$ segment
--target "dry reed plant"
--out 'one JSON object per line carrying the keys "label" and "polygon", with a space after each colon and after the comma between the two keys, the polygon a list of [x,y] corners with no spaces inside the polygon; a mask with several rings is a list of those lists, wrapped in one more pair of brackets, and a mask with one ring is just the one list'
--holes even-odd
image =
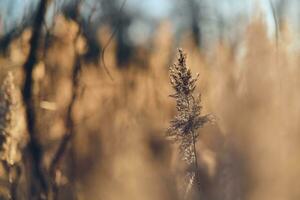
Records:
{"label": "dry reed plant", "polygon": [[17,187],[21,173],[21,162],[22,158],[23,150],[26,144],[25,128],[24,123],[24,115],[20,98],[20,92],[15,85],[12,72],[8,72],[5,78],[1,87],[0,94],[0,125],[1,145],[0,150],[2,163],[8,175],[8,180],[10,185],[10,189],[9,198],[13,199],[17,199]]}
{"label": "dry reed plant", "polygon": [[179,143],[179,150],[183,160],[187,163],[187,170],[184,180],[185,178],[184,188],[185,186],[184,199],[187,199],[192,187],[196,187],[199,193],[201,190],[201,180],[199,180],[198,166],[196,144],[199,134],[200,133],[196,131],[200,128],[206,123],[210,121],[209,115],[201,116],[201,111],[202,107],[200,105],[201,100],[199,96],[195,96],[194,92],[195,90],[197,78],[193,78],[191,72],[187,67],[186,62],[186,56],[183,51],[184,50],[179,49],[177,63],[170,67],[169,71],[170,73],[170,81],[175,93],[170,96],[176,99],[176,108],[178,112],[174,119],[171,122],[168,132],[167,136],[174,140],[175,142]]}

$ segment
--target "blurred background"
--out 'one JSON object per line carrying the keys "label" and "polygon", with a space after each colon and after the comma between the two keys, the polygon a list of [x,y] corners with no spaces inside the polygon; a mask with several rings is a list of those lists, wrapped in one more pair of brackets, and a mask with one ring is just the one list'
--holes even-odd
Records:
{"label": "blurred background", "polygon": [[[292,0],[124,0],[49,0],[41,27],[33,73],[33,100],[36,117],[35,121],[37,141],[41,147],[42,157],[39,164],[50,185],[55,185],[55,199],[156,200],[169,200],[183,199],[180,193],[183,186],[181,178],[185,170],[178,152],[178,146],[165,137],[169,122],[176,114],[175,101],[168,96],[173,93],[169,80],[168,69],[176,60],[177,48],[181,47],[187,53],[187,64],[194,76],[199,73],[196,92],[201,94],[202,115],[212,113],[217,121],[200,129],[197,145],[201,191],[201,200],[300,200],[300,97],[299,92],[300,80],[299,37],[300,1]],[[31,40],[38,10],[41,0],[0,0],[0,77],[1,85],[8,72],[13,73],[15,86],[20,91],[23,86],[24,74],[23,68],[31,48]],[[29,171],[31,160],[27,159],[26,146],[31,138],[26,130],[18,131],[26,136],[19,148],[23,158],[19,163],[22,172],[15,191],[17,199],[44,199],[37,192],[40,188]],[[10,175],[1,167],[0,188],[1,199],[11,199]],[[51,171],[53,160],[66,133],[73,134],[53,175]],[[200,199],[196,194],[188,199]]]}
{"label": "blurred background", "polygon": [[[85,33],[89,40],[93,40],[99,28],[108,25],[118,33],[116,37],[119,46],[118,51],[124,49],[121,57],[126,57],[130,55],[134,47],[141,45],[146,46],[154,36],[162,22],[167,22],[170,24],[169,31],[175,36],[176,40],[185,33],[190,31],[193,38],[199,47],[207,49],[221,41],[225,41],[233,45],[240,42],[242,35],[254,16],[260,15],[267,27],[267,32],[270,37],[274,36],[276,24],[280,25],[283,21],[287,22],[294,33],[299,33],[299,26],[298,19],[300,15],[299,6],[299,2],[295,0],[282,1],[280,0],[246,0],[242,1],[234,0],[215,1],[199,0],[180,1],[166,0],[139,1],[133,0],[120,1],[120,0],[107,1],[85,0],[79,10],[79,14],[82,19],[80,24],[86,28]],[[0,17],[1,21],[1,36],[6,37],[18,34],[32,23],[32,19],[37,7],[39,0],[16,0],[12,1],[2,0],[0,4],[1,13]],[[63,14],[70,18],[74,17],[75,8],[79,1],[77,0],[55,0],[49,7],[46,14],[45,27],[52,27],[56,14]],[[273,18],[275,13],[277,19]]]}

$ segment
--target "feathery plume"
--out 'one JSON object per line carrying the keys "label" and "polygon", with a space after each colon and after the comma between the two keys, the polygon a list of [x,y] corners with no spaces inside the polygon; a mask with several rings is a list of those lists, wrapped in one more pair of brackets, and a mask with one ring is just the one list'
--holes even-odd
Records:
{"label": "feathery plume", "polygon": [[192,187],[196,181],[198,190],[199,190],[199,179],[197,171],[198,169],[197,157],[196,144],[199,134],[197,130],[203,126],[203,125],[211,120],[208,114],[201,117],[201,111],[202,107],[200,105],[201,100],[200,95],[196,96],[195,94],[196,82],[199,77],[193,78],[190,69],[186,65],[186,56],[181,48],[177,51],[179,52],[177,63],[173,65],[169,68],[170,78],[170,82],[175,92],[175,93],[169,96],[173,97],[176,101],[177,114],[174,119],[170,121],[170,126],[167,132],[167,136],[179,144],[179,149],[181,157],[185,162],[187,166],[187,171],[185,179],[185,199]]}

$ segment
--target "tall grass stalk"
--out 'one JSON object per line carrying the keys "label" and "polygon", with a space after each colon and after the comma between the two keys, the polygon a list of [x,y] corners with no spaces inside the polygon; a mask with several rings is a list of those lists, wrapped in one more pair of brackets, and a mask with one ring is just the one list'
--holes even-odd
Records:
{"label": "tall grass stalk", "polygon": [[179,149],[182,160],[187,164],[187,170],[185,174],[185,186],[184,199],[187,199],[192,188],[195,186],[200,194],[200,182],[198,172],[198,163],[197,156],[196,143],[198,139],[199,133],[197,130],[203,126],[206,123],[210,121],[209,115],[202,116],[201,113],[202,108],[200,105],[201,100],[200,95],[195,94],[196,82],[199,77],[193,78],[190,70],[186,64],[186,55],[181,48],[180,50],[179,48],[178,53],[177,63],[173,65],[169,68],[170,78],[170,83],[176,93],[169,95],[176,100],[176,104],[177,114],[174,119],[170,121],[170,126],[167,132],[167,136],[179,144]]}

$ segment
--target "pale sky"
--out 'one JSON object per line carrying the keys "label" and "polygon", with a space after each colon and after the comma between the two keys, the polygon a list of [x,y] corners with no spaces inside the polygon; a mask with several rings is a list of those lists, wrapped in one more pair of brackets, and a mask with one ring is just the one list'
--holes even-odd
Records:
{"label": "pale sky", "polygon": [[[256,11],[258,7],[264,15],[268,29],[271,34],[274,30],[274,22],[272,16],[269,0],[203,0],[208,8],[213,10],[221,14],[225,19],[230,20],[231,17],[235,17],[239,14],[253,15]],[[165,18],[169,16],[174,4],[175,0],[127,0],[126,5],[126,9],[134,11],[139,11],[149,18],[158,19]],[[4,30],[8,30],[18,24],[23,17],[24,11],[29,9],[28,8],[32,8],[32,4],[34,4],[40,0],[0,0],[0,15],[4,22]],[[297,6],[292,6],[289,10],[289,14],[291,17],[290,23],[296,25],[295,18],[296,20],[300,15],[298,15],[299,11]],[[291,3],[297,2],[297,0],[286,0],[286,2]],[[273,0],[274,2],[277,0]]]}

